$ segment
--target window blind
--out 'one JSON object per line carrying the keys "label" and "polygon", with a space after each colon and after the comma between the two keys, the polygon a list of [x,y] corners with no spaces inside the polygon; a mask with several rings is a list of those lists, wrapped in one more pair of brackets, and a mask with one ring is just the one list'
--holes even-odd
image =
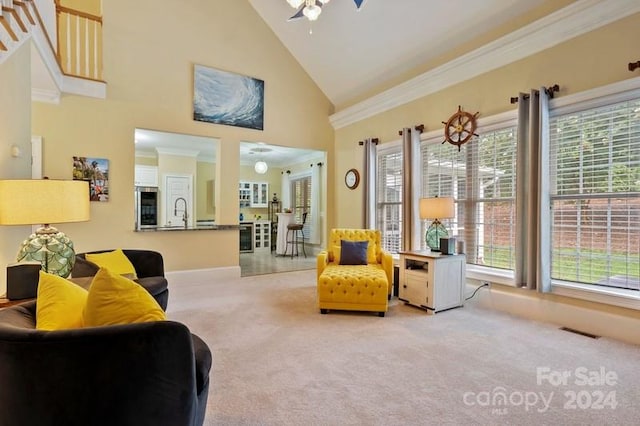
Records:
{"label": "window blind", "polygon": [[[451,235],[465,241],[468,263],[497,268],[513,270],[515,262],[515,198],[516,134],[515,127],[487,131],[478,130],[480,137],[475,137],[460,148],[437,139],[424,141],[422,145],[422,197],[451,196],[456,200],[456,218],[443,221]],[[426,222],[423,225],[423,236],[430,223]],[[427,247],[423,240],[423,248]]]}
{"label": "window blind", "polygon": [[379,151],[377,155],[377,174],[376,197],[376,228],[381,231],[382,245],[383,249],[391,253],[398,253],[401,247],[402,235],[402,195],[403,187],[402,182],[403,178],[402,173],[403,156],[399,146],[393,150]]}
{"label": "window blind", "polygon": [[303,213],[307,212],[307,216],[305,224],[303,228],[303,232],[306,240],[308,240],[311,234],[311,177],[310,176],[292,180],[292,184],[294,204],[294,209],[293,209],[295,221],[297,223],[303,223]]}
{"label": "window blind", "polygon": [[620,288],[640,290],[640,98],[552,117],[550,123],[550,193],[552,208],[552,246],[551,275],[553,279]]}

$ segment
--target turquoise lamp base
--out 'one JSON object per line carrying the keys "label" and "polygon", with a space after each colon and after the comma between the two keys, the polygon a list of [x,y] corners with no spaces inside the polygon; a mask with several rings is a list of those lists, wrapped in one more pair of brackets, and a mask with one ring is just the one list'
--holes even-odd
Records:
{"label": "turquoise lamp base", "polygon": [[444,238],[448,236],[448,233],[446,229],[438,219],[435,219],[429,227],[426,232],[425,241],[428,247],[433,251],[440,251],[440,238]]}
{"label": "turquoise lamp base", "polygon": [[75,253],[72,241],[63,233],[52,227],[44,227],[38,229],[35,233],[30,235],[28,239],[23,242],[18,252],[17,261],[35,261],[41,263],[43,271],[66,278],[70,275],[75,263]]}

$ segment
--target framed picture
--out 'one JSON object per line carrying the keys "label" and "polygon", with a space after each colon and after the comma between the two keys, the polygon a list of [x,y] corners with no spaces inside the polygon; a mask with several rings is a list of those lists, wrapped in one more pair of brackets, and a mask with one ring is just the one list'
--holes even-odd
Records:
{"label": "framed picture", "polygon": [[73,180],[83,180],[89,182],[89,196],[91,201],[107,202],[109,198],[109,160],[107,159],[73,156]]}
{"label": "framed picture", "polygon": [[194,65],[194,87],[193,116],[194,120],[219,124],[262,130],[264,123],[264,81],[254,78],[198,65]]}

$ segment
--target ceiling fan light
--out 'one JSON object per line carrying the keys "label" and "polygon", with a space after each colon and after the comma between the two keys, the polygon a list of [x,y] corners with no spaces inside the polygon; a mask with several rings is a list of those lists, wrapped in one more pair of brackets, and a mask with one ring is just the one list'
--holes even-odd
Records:
{"label": "ceiling fan light", "polygon": [[287,0],[288,4],[292,7],[297,9],[298,8],[306,1],[304,0]]}
{"label": "ceiling fan light", "polygon": [[256,173],[260,174],[264,174],[267,172],[268,168],[268,166],[266,162],[262,161],[257,161],[254,166],[254,169]]}
{"label": "ceiling fan light", "polygon": [[322,9],[318,6],[314,4],[310,6],[306,6],[303,11],[304,16],[306,16],[310,21],[314,21],[317,20],[322,11]]}

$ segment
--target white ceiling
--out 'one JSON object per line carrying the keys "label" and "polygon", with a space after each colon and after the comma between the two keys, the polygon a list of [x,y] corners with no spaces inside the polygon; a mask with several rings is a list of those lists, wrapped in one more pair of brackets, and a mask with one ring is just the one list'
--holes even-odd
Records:
{"label": "white ceiling", "polygon": [[[358,98],[383,84],[387,83],[467,42],[549,2],[544,0],[368,0],[358,12],[353,0],[334,0],[326,4],[318,20],[312,23],[305,19],[286,22],[295,12],[285,0],[248,0],[255,9],[334,105],[340,105]],[[309,34],[310,27],[314,33]]]}

